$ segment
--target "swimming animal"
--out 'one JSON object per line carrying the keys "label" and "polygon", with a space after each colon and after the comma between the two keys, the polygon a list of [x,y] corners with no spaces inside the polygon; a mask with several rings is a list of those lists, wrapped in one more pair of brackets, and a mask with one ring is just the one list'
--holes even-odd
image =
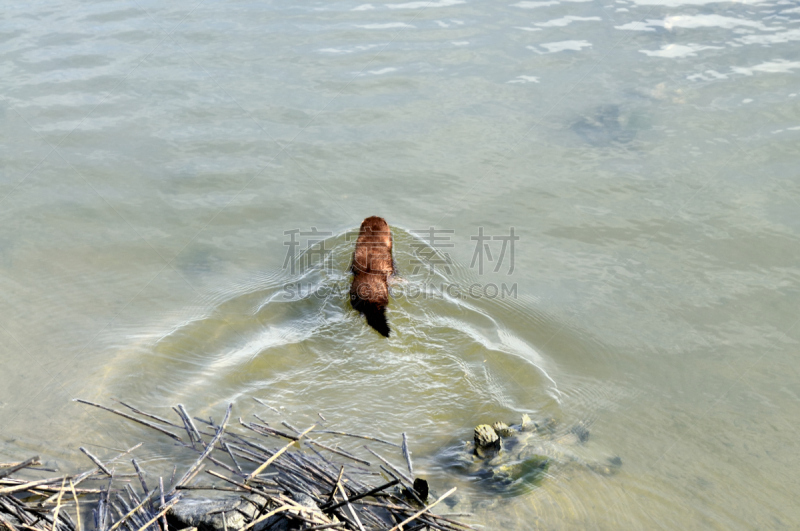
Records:
{"label": "swimming animal", "polygon": [[388,280],[395,270],[392,254],[392,236],[390,228],[382,217],[372,216],[365,219],[361,224],[350,270],[354,274],[350,292],[351,307],[365,315],[368,324],[385,337],[389,337],[390,329],[385,315],[385,311],[389,298]]}

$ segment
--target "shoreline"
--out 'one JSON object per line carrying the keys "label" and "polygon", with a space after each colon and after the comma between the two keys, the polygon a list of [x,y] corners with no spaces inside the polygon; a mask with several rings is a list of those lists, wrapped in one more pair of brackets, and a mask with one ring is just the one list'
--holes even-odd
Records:
{"label": "shoreline", "polygon": [[[19,462],[0,465],[0,529],[11,531],[175,531],[192,529],[199,531],[260,531],[333,529],[363,531],[383,531],[405,529],[440,529],[451,531],[476,528],[430,511],[456,491],[455,486],[437,498],[429,497],[425,480],[415,476],[406,436],[400,444],[369,436],[317,428],[317,423],[301,431],[284,420],[279,430],[257,415],[257,421],[231,420],[233,404],[228,406],[220,423],[191,416],[182,404],[173,408],[177,418],[174,422],[121,402],[125,411],[80,399],[74,401],[103,410],[156,431],[175,442],[175,452],[199,454],[194,463],[180,474],[175,466],[171,478],[151,476],[134,457],[141,443],[104,462],[85,448],[78,448],[95,466],[81,473],[41,479],[21,479],[35,471],[55,471],[34,466],[41,463],[38,456]],[[335,442],[346,437],[393,448],[405,462],[407,472],[365,444],[364,448],[378,460],[374,463],[341,449]],[[103,481],[99,488],[86,488],[85,481]]]}

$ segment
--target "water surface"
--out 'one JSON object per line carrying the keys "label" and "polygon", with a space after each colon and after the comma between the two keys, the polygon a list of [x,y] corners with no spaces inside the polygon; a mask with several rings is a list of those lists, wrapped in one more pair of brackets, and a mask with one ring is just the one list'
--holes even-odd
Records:
{"label": "water surface", "polygon": [[[460,505],[489,529],[794,529],[800,523],[796,419],[800,414],[800,376],[797,369],[800,100],[800,4],[792,1],[621,0],[488,2],[399,0],[395,2],[42,2],[5,6],[0,17],[0,410],[3,462],[39,453],[66,470],[87,466],[77,446],[91,447],[101,457],[143,439],[142,460],[156,469],[169,460],[170,443],[71,401],[76,396],[110,403],[115,397],[163,414],[180,401],[197,415],[219,417],[230,400],[241,417],[264,412],[253,396],[283,410],[267,413],[305,427],[325,416],[330,427],[392,438],[409,433],[416,466],[441,491],[458,484]],[[592,437],[576,451],[587,460],[619,455],[624,465],[617,475],[603,476],[581,467],[561,467],[523,495],[494,497],[440,464],[440,450],[470,437],[477,423],[516,420],[524,414],[555,417],[564,427],[587,421]],[[395,334],[387,341],[369,329],[341,296],[353,243],[347,234],[373,213],[386,217],[394,231],[401,292],[431,290],[431,297],[395,297],[389,309]],[[287,259],[289,232],[314,229],[330,254],[325,268]],[[435,286],[515,285],[515,296],[437,296]],[[480,227],[487,236],[520,236],[496,272],[503,240],[489,240],[482,273],[474,259]],[[450,260],[418,267],[434,251]],[[445,240],[424,241],[430,226]]]}

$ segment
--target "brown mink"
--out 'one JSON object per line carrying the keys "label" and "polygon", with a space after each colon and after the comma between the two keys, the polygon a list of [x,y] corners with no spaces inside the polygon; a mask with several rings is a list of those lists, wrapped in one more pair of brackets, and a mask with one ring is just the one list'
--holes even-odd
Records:
{"label": "brown mink", "polygon": [[389,297],[388,279],[394,272],[394,265],[392,255],[392,236],[389,226],[383,218],[371,215],[362,222],[351,265],[353,276],[350,292],[350,300],[353,308],[365,315],[368,324],[385,337],[389,337],[390,329],[385,314],[385,310]]}

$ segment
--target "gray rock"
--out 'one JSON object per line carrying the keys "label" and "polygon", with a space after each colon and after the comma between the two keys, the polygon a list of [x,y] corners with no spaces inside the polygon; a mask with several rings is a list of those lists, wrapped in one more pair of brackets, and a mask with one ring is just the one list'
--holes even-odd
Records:
{"label": "gray rock", "polygon": [[[200,498],[183,499],[170,509],[167,514],[168,523],[171,528],[180,529],[195,527],[200,531],[240,531],[246,524],[254,519],[258,512],[254,504],[239,497],[228,496],[214,499]],[[286,517],[285,513],[278,513],[258,523],[252,527],[253,531],[292,531],[301,527],[301,523]],[[316,502],[311,496],[300,493],[291,493],[292,499],[299,504],[310,509],[320,511]],[[262,506],[267,502],[265,498],[255,495],[247,495],[248,499]]]}
{"label": "gray rock", "polygon": [[[253,526],[253,531],[289,531],[301,528],[299,523],[288,518],[284,514],[279,513]],[[302,493],[292,493],[291,496],[294,501],[305,507],[318,510],[318,506],[315,500],[311,497]]]}
{"label": "gray rock", "polygon": [[[5,513],[0,513],[0,524],[6,522],[12,526],[17,529],[22,526],[23,522],[21,522],[18,518],[13,515]],[[0,525],[1,528],[5,526]]]}
{"label": "gray rock", "polygon": [[630,127],[623,114],[619,105],[604,105],[597,108],[592,115],[583,117],[572,125],[571,129],[588,143],[597,146],[605,146],[628,143],[635,137],[636,131]]}
{"label": "gray rock", "polygon": [[[170,509],[167,513],[168,525],[177,529],[182,529],[195,526],[199,531],[224,531],[227,527],[227,531],[238,531],[244,527],[249,519],[255,514],[254,506],[238,497],[226,497],[215,499],[199,498],[183,499]],[[257,501],[263,502],[263,498]],[[225,520],[223,524],[223,514]]]}

